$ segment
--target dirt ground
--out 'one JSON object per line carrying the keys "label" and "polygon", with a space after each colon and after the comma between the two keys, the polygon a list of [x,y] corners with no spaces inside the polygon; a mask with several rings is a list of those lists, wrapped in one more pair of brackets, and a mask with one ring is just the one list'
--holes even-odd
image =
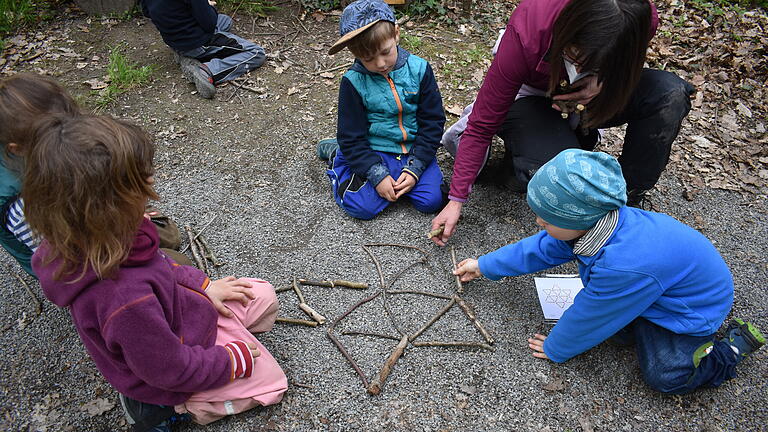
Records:
{"label": "dirt ground", "polygon": [[[206,234],[225,264],[215,275],[259,276],[283,287],[294,277],[358,280],[372,285],[367,293],[325,288],[305,288],[309,303],[332,319],[380,286],[375,268],[360,246],[366,243],[394,243],[422,247],[429,255],[428,263],[404,272],[394,288],[427,290],[449,295],[453,289],[448,250],[435,247],[425,239],[431,217],[399,203],[369,223],[346,218],[331,198],[323,163],[315,157],[314,143],[335,133],[337,90],[342,69],[327,71],[352,61],[348,53],[329,58],[325,53],[337,34],[338,18],[331,14],[318,21],[287,3],[267,19],[235,15],[234,32],[263,44],[271,58],[239,85],[221,86],[215,101],[202,100],[185,81],[151,22],[138,17],[124,21],[69,14],[46,25],[45,30],[22,33],[9,48],[34,45],[36,57],[15,64],[14,71],[34,71],[54,76],[86,106],[94,107],[98,97],[85,81],[103,80],[110,48],[122,43],[130,60],[155,67],[150,83],[123,93],[102,111],[138,122],[156,137],[159,206],[181,223],[200,227],[215,218]],[[224,419],[205,428],[212,431],[293,430],[353,430],[690,431],[759,431],[767,428],[768,349],[758,353],[740,365],[738,377],[722,386],[681,397],[659,395],[643,385],[633,352],[602,345],[562,365],[531,358],[524,339],[534,332],[546,330],[530,276],[494,282],[483,280],[468,285],[466,297],[497,340],[494,350],[409,347],[378,397],[367,396],[356,375],[326,337],[325,330],[280,325],[260,338],[286,371],[290,385],[283,403]],[[0,399],[0,424],[3,430],[58,431],[98,431],[127,430],[116,394],[89,360],[66,312],[45,301],[36,281],[24,277],[41,305],[40,315],[31,296],[15,277],[24,273],[6,254],[1,254],[0,281],[7,293],[0,301]],[[669,169],[653,192],[655,207],[699,229],[715,243],[734,273],[736,296],[733,313],[768,330],[768,262],[768,205],[762,194],[697,186],[693,194],[687,171],[681,168],[690,159],[688,149],[676,146]],[[403,41],[434,64],[447,109],[454,111],[472,100],[488,63],[493,39],[418,23],[405,28],[405,34],[419,36]],[[453,244],[460,258],[476,256],[537,231],[524,200],[486,181],[476,186]],[[444,304],[443,299],[403,296],[390,299],[390,307],[402,326],[413,332]],[[396,342],[344,335],[343,340],[369,377],[378,370]],[[459,311],[453,310],[425,335],[425,340],[482,340]],[[343,330],[394,333],[380,302],[371,302],[346,320]],[[388,279],[420,256],[418,251],[379,246],[374,249]],[[292,293],[282,293],[280,316],[302,318]],[[438,157],[446,177],[451,173],[451,158],[441,149]],[[173,430],[204,430],[201,426],[183,425]],[[696,122],[685,124],[686,133],[696,133]],[[608,149],[615,149],[615,133],[608,135]],[[573,272],[574,267],[566,266],[554,272]],[[3,53],[10,65],[13,53]]]}

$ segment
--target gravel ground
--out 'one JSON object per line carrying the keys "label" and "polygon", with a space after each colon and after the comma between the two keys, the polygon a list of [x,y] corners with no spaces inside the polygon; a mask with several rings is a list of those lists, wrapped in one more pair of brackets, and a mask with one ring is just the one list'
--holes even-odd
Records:
{"label": "gravel ground", "polygon": [[[424,238],[432,215],[421,214],[406,204],[397,204],[371,222],[351,220],[332,201],[323,163],[314,156],[313,142],[334,133],[336,84],[305,73],[321,55],[311,44],[331,42],[336,23],[307,23],[310,29],[287,55],[295,64],[277,74],[274,61],[249,77],[268,92],[264,95],[242,91],[230,98],[232,87],[222,88],[216,101],[205,101],[192,94],[151,25],[138,20],[108,25],[77,19],[54,24],[54,29],[65,33],[60,42],[102,57],[110,44],[127,40],[134,59],[158,65],[152,85],[124,94],[108,111],[137,121],[157,136],[157,182],[161,208],[180,223],[199,227],[217,217],[205,233],[225,264],[217,275],[257,276],[283,287],[294,277],[355,280],[372,284],[368,292],[314,287],[304,289],[309,304],[331,319],[380,287],[375,268],[360,246],[366,243],[397,243],[421,247],[429,253],[429,263],[407,271],[393,287],[447,293],[453,290],[449,250],[435,247]],[[291,384],[281,404],[221,420],[205,428],[210,431],[323,430],[718,431],[766,431],[768,350],[761,351],[740,365],[738,377],[720,387],[681,397],[656,394],[642,383],[634,352],[601,345],[562,365],[532,358],[524,340],[532,333],[545,330],[531,275],[494,282],[485,280],[468,283],[466,297],[497,341],[495,350],[409,347],[392,372],[380,396],[367,396],[358,378],[326,336],[325,329],[280,325],[260,339],[283,367]],[[6,254],[0,254],[0,281],[7,289],[0,302],[1,325],[8,328],[0,337],[0,424],[3,430],[80,431],[126,430],[116,394],[98,373],[80,343],[67,312],[43,300],[39,317],[28,293],[15,277],[23,272]],[[677,178],[664,176],[653,196],[656,208],[702,230],[718,247],[733,271],[736,289],[733,313],[768,330],[768,263],[767,202],[727,192],[706,190],[686,202]],[[534,233],[537,227],[523,199],[489,183],[479,183],[465,209],[459,232],[450,240],[460,258],[473,257]],[[411,333],[443,306],[443,300],[417,296],[391,296],[389,305],[399,325]],[[394,347],[394,341],[352,336],[340,336],[363,370],[372,377]],[[338,329],[396,334],[378,299],[357,310]],[[455,308],[423,336],[423,340],[482,340],[469,321]],[[51,71],[76,94],[88,98],[79,82],[103,74],[103,69],[77,70],[68,58],[46,60],[35,66]],[[415,251],[392,247],[374,248],[388,278],[421,256]],[[293,293],[280,293],[280,316],[302,318]],[[273,18],[278,32],[291,28],[290,15]],[[42,299],[39,285],[26,276],[33,293]],[[89,26],[90,33],[66,32],[77,25]],[[450,174],[450,160],[440,151],[444,171]],[[200,426],[184,425],[174,430],[203,430]],[[574,272],[572,264],[554,271]],[[284,42],[273,41],[272,52]]]}

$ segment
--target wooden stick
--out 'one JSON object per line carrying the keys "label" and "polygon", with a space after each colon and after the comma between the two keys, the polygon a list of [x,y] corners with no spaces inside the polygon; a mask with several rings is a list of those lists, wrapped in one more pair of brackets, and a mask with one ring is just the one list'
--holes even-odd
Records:
{"label": "wooden stick", "polygon": [[[217,214],[207,223],[203,226],[203,228],[199,231],[195,237],[195,238],[200,235],[210,226],[212,222],[218,218],[218,214]],[[187,245],[181,250],[180,249],[180,253],[184,253],[190,246],[191,243]]]}
{"label": "wooden stick", "polygon": [[456,302],[456,298],[452,297],[450,301],[427,323],[420,329],[415,333],[409,337],[409,341],[413,341],[430,327],[444,315],[447,311],[451,309]]}
{"label": "wooden stick", "polygon": [[453,298],[459,306],[467,317],[473,324],[484,338],[488,344],[493,344],[495,341],[488,331],[485,328],[478,320],[476,315],[472,309],[462,298],[455,294]]}
{"label": "wooden stick", "polygon": [[460,347],[481,348],[493,351],[496,349],[492,346],[482,342],[462,341],[451,341],[447,342],[439,341],[426,341],[422,342],[413,342],[414,347]]}
{"label": "wooden stick", "polygon": [[300,319],[288,318],[284,318],[278,317],[275,321],[276,323],[291,324],[312,327],[317,327],[318,323],[315,321],[304,320]]}
{"label": "wooden stick", "polygon": [[[451,258],[453,266],[453,270],[458,269],[455,251],[454,247],[451,244],[450,250]],[[464,290],[463,285],[461,281],[460,276],[456,275],[454,275],[457,286],[457,293],[459,294],[463,294]]]}
{"label": "wooden stick", "polygon": [[307,314],[311,318],[319,324],[323,324],[328,321],[324,316],[320,314],[308,305],[303,302],[299,304],[299,308]]}
{"label": "wooden stick", "polygon": [[399,342],[400,338],[388,335],[377,333],[364,332],[350,331],[344,331],[340,334],[344,335],[355,336],[364,336],[381,338],[395,340]]}
{"label": "wooden stick", "polygon": [[325,280],[321,281],[304,279],[298,279],[298,282],[303,285],[317,286],[330,287],[342,287],[354,289],[366,289],[369,287],[367,283],[354,282],[345,280]]}
{"label": "wooden stick", "polygon": [[185,225],[185,230],[188,236],[190,250],[191,250],[194,260],[198,268],[202,271],[204,271],[204,266],[195,242],[195,236],[194,236],[190,225]]}
{"label": "wooden stick", "polygon": [[332,327],[329,327],[327,334],[328,338],[333,342],[342,355],[353,368],[360,378],[365,388],[368,388],[369,384],[368,379],[354,360],[348,353],[343,345],[333,333]]}
{"label": "wooden stick", "polygon": [[302,292],[298,286],[296,278],[294,276],[292,283],[292,288],[296,294],[300,303],[306,303]]}
{"label": "wooden stick", "polygon": [[441,225],[441,226],[435,229],[430,231],[427,235],[427,239],[430,239],[437,236],[441,235],[444,231],[445,228],[444,225]]}
{"label": "wooden stick", "polygon": [[435,293],[423,291],[413,290],[388,290],[387,293],[390,294],[413,294],[433,297],[448,300],[452,298],[451,296]]}
{"label": "wooden stick", "polygon": [[206,239],[202,235],[198,235],[198,239],[200,243],[203,247],[205,251],[207,251],[211,261],[214,267],[219,267],[225,264],[224,262],[220,262],[213,251],[210,247]]}
{"label": "wooden stick", "polygon": [[362,247],[364,250],[370,257],[374,263],[380,278],[381,286],[381,292],[383,299],[382,303],[386,313],[390,320],[393,326],[400,335],[404,337],[405,332],[401,330],[396,321],[393,314],[389,308],[386,296],[386,291],[387,287],[381,265],[379,261],[373,254],[371,250],[366,245]]}
{"label": "wooden stick", "polygon": [[207,256],[206,255],[203,247],[200,241],[200,238],[196,236],[194,240],[193,240],[195,244],[194,246],[197,250],[201,258],[201,261],[203,266],[201,269],[204,273],[208,274],[209,273]]}
{"label": "wooden stick", "polygon": [[323,73],[329,72],[333,72],[344,68],[347,68],[353,65],[355,63],[347,63],[341,65],[325,69],[318,71],[312,73],[315,75],[319,75]]}
{"label": "wooden stick", "polygon": [[34,302],[36,315],[41,315],[42,311],[42,305],[40,301],[29,286],[19,275],[14,273],[13,275],[23,286]]}
{"label": "wooden stick", "polygon": [[403,355],[405,349],[409,342],[409,339],[407,335],[403,335],[403,337],[388,358],[377,376],[373,380],[367,389],[368,393],[372,395],[376,395],[380,394],[383,385],[397,360]]}
{"label": "wooden stick", "polygon": [[279,293],[287,291],[293,290],[293,287],[291,286],[288,286],[284,287],[276,288],[275,291],[277,293]]}

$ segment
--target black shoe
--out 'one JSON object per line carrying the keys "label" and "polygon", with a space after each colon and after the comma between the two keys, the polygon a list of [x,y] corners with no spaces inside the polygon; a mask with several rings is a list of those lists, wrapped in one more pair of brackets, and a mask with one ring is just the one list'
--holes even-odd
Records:
{"label": "black shoe", "polygon": [[655,209],[648,195],[648,190],[633,189],[627,192],[627,206],[635,207],[643,210],[652,211]]}
{"label": "black shoe", "polygon": [[141,402],[127,397],[122,394],[118,395],[128,423],[134,432],[170,432],[167,421],[172,417],[179,417],[172,406],[155,405]]}

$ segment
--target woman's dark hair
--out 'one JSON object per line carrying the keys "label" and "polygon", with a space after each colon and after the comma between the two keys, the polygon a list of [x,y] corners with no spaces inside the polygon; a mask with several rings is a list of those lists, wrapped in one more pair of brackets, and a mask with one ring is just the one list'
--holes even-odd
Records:
{"label": "woman's dark hair", "polygon": [[549,87],[550,94],[554,94],[562,79],[560,75],[563,68],[563,52],[578,52],[576,60],[582,71],[596,71],[598,82],[602,84],[601,92],[588,104],[587,126],[594,127],[604,123],[624,109],[639,81],[646,56],[646,52],[651,35],[651,7],[648,0],[571,0],[561,12],[554,24],[550,55],[551,76]]}

